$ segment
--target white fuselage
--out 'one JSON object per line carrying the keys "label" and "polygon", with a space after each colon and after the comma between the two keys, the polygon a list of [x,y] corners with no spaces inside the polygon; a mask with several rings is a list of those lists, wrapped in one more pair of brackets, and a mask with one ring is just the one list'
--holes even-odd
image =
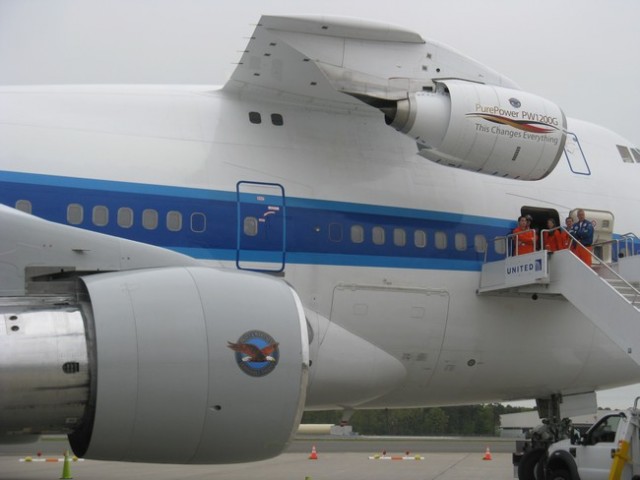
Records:
{"label": "white fuselage", "polygon": [[[504,179],[441,166],[417,156],[415,142],[385,125],[381,112],[363,105],[361,109],[268,102],[255,98],[241,98],[205,87],[103,87],[4,87],[0,93],[0,202],[14,207],[19,200],[30,202],[33,214],[65,223],[70,203],[84,208],[80,227],[143,241],[163,229],[166,211],[180,211],[180,200],[204,202],[207,228],[195,243],[184,232],[190,221],[184,212],[179,228],[164,232],[152,242],[226,267],[237,268],[243,224],[235,220],[237,183],[244,181],[271,196],[273,184],[283,187],[287,214],[283,253],[285,278],[300,294],[313,330],[311,379],[306,408],[362,408],[454,404],[541,397],[557,392],[577,393],[637,382],[640,369],[574,306],[565,300],[476,295],[484,253],[477,242],[510,233],[523,206],[557,210],[561,220],[575,207],[613,212],[615,234],[637,231],[639,164],[623,162],[615,145],[630,146],[623,138],[594,125],[569,119],[567,129],[577,137],[590,173],[574,173],[564,155],[550,176],[535,182]],[[355,346],[351,352],[329,341],[338,326],[394,357],[376,377],[376,360],[371,361]],[[136,230],[143,207],[133,206],[134,227],[119,227],[116,212],[129,200],[161,212],[158,228]],[[96,206],[106,206],[107,222],[93,218]],[[260,123],[250,122],[250,112],[260,113]],[[219,202],[227,202],[224,213],[217,214]],[[414,236],[425,232],[426,246]]]}

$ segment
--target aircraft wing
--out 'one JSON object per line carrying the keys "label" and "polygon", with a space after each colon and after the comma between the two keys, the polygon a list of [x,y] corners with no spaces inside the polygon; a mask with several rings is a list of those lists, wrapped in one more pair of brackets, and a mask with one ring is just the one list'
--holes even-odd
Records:
{"label": "aircraft wing", "polygon": [[352,96],[393,100],[406,98],[409,93],[430,89],[438,79],[458,79],[513,88],[517,88],[514,82],[448,47],[425,39],[413,31],[387,24],[351,18],[319,16],[262,16],[234,72],[223,89],[228,92],[276,97],[282,100],[307,103],[320,103],[335,102],[355,106],[362,105]]}
{"label": "aircraft wing", "polygon": [[69,276],[72,272],[110,272],[151,268],[189,266],[198,265],[198,261],[190,257],[162,248],[157,247],[47,221],[0,204],[0,224],[2,228],[0,239],[0,297],[30,294],[46,294],[59,293],[54,279],[61,279],[61,289],[67,288],[62,279]]}

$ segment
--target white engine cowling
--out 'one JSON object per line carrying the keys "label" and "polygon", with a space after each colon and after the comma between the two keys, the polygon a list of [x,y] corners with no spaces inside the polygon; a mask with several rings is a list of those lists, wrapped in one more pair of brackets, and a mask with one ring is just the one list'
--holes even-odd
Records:
{"label": "white engine cowling", "polygon": [[95,459],[163,463],[231,463],[259,460],[276,456],[288,445],[299,424],[306,394],[309,361],[306,320],[298,297],[286,283],[261,275],[197,267],[153,269],[102,274],[82,278],[90,299],[90,308],[84,307],[91,371],[91,393],[82,427],[68,436],[76,454]]}
{"label": "white engine cowling", "polygon": [[440,81],[435,92],[419,92],[399,102],[394,110],[385,109],[387,124],[415,139],[420,148],[420,155],[435,162],[476,172],[523,180],[538,180],[549,174],[557,163],[563,151],[566,135],[566,117],[558,106],[538,96],[517,90],[456,80]]}

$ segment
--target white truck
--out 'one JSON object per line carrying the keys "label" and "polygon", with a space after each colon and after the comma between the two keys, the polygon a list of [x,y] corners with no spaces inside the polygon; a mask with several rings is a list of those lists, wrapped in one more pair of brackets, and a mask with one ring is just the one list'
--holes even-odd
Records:
{"label": "white truck", "polygon": [[634,407],[622,412],[614,412],[603,417],[596,423],[583,435],[572,435],[568,438],[551,444],[547,449],[544,472],[545,480],[640,480],[640,411],[638,411],[639,396],[635,401]]}

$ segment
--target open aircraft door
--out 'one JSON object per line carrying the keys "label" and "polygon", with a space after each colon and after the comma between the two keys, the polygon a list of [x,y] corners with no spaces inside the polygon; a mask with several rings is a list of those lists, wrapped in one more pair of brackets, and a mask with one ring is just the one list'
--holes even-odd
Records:
{"label": "open aircraft door", "polygon": [[286,222],[285,194],[284,187],[278,184],[258,182],[240,181],[237,185],[237,224],[238,222],[236,264],[238,269],[274,272],[280,272],[284,271],[285,261]]}

